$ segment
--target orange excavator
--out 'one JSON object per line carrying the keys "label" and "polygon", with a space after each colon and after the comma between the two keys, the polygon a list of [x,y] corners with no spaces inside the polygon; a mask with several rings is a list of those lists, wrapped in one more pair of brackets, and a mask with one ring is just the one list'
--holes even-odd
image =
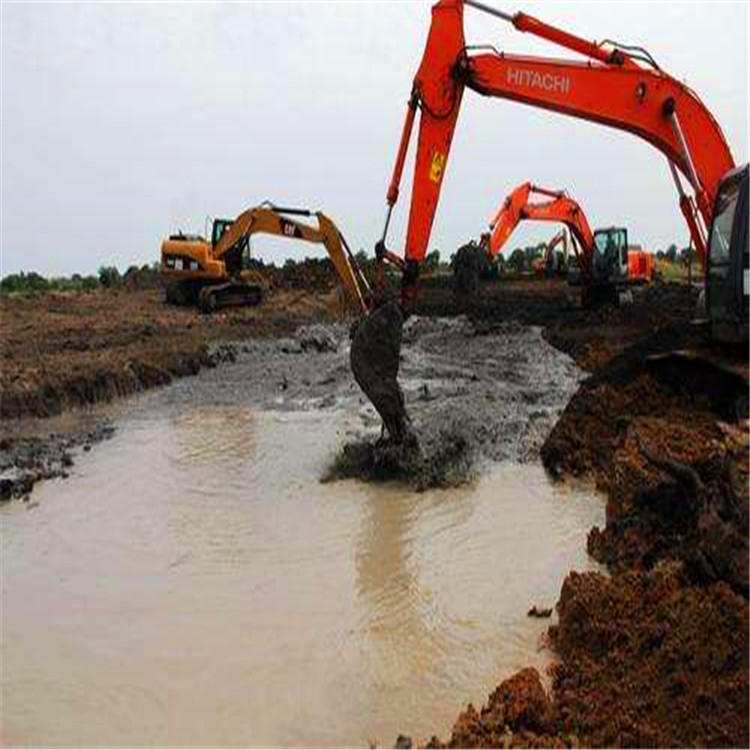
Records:
{"label": "orange excavator", "polygon": [[[706,275],[706,306],[712,336],[719,341],[748,341],[748,168],[736,165],[720,127],[700,98],[687,86],[661,69],[647,50],[610,40],[592,42],[523,13],[508,14],[477,0],[441,0],[431,8],[432,20],[422,60],[414,80],[388,194],[384,230],[375,248],[378,262],[395,264],[403,273],[400,305],[392,301],[379,306],[359,327],[351,346],[352,373],[382,417],[390,438],[398,442],[407,432],[406,415],[393,414],[391,404],[404,399],[396,380],[402,321],[413,305],[421,264],[424,259],[464,93],[467,89],[481,95],[509,100],[629,132],[651,144],[664,155],[679,195],[679,204]],[[463,24],[464,9],[468,6],[585,58],[577,61],[508,54],[490,45],[466,45]],[[396,202],[410,140],[418,111],[419,129],[407,233],[403,256],[386,249],[389,222]],[[382,359],[395,354],[395,362]]]}
{"label": "orange excavator", "polygon": [[[542,257],[532,261],[532,270],[536,276],[546,276],[550,277],[556,274],[565,275],[568,269],[569,249],[568,230],[562,229],[548,242],[544,245]],[[562,249],[558,252],[556,249],[558,245],[562,245]]]}
{"label": "orange excavator", "polygon": [[[592,230],[580,204],[563,191],[544,188],[525,182],[511,192],[491,222],[488,252],[493,257],[499,253],[519,223],[524,220],[561,222],[568,228],[573,239],[572,244],[579,271],[572,279],[583,281],[586,300],[607,299],[616,296],[619,288],[626,284],[650,281],[653,274],[653,259],[650,254],[629,245],[627,229],[620,227]],[[543,196],[549,200],[538,202],[530,201],[532,195]]]}

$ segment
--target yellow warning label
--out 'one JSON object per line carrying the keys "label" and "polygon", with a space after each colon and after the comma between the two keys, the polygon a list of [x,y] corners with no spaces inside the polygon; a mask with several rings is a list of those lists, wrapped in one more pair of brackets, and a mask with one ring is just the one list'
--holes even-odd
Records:
{"label": "yellow warning label", "polygon": [[437,183],[441,180],[446,160],[446,156],[444,153],[434,152],[432,157],[429,176],[431,181]]}

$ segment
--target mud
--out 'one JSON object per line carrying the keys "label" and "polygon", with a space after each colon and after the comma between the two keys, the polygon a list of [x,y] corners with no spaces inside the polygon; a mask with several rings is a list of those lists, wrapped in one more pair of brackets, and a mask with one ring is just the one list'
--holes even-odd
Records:
{"label": "mud", "polygon": [[48,434],[43,437],[35,436],[6,436],[0,439],[0,502],[8,501],[18,497],[27,502],[34,485],[41,480],[59,477],[66,478],[73,465],[76,455],[81,451],[90,451],[93,445],[111,437],[114,432],[114,426],[107,424],[102,424],[91,430]]}
{"label": "mud", "polygon": [[[553,668],[548,710],[536,677],[525,670],[502,684],[479,713],[471,706],[460,716],[446,745],[455,747],[702,746],[746,747],[749,741],[748,714],[748,424],[741,416],[747,412],[747,352],[712,351],[700,332],[688,325],[695,297],[691,290],[667,287],[641,291],[630,308],[573,312],[558,299],[557,316],[548,317],[555,304],[552,288],[548,285],[537,303],[520,309],[518,318],[545,322],[544,336],[592,373],[572,398],[541,449],[542,460],[552,475],[592,478],[607,495],[606,526],[589,532],[589,553],[609,567],[612,576],[569,574],[557,606],[558,623],[549,627],[549,641],[561,661]],[[672,357],[654,364],[653,356],[676,349],[693,349],[721,359],[732,373],[692,366]],[[478,326],[494,327],[496,314],[486,297],[468,312]],[[528,719],[508,721],[505,708],[508,699],[522,705],[512,716],[528,714]],[[548,722],[539,723],[539,706]]]}
{"label": "mud", "polygon": [[325,479],[354,477],[371,481],[401,480],[418,489],[455,486],[472,480],[486,460],[526,462],[538,458],[541,446],[565,404],[577,387],[581,375],[570,359],[544,343],[540,330],[512,323],[485,325],[460,316],[448,319],[411,317],[404,326],[400,381],[416,444],[398,446],[378,434],[358,436],[345,444]]}
{"label": "mud", "polygon": [[644,417],[633,421],[613,458],[613,476],[607,506],[607,522],[604,530],[594,528],[589,536],[588,549],[594,557],[617,571],[633,569],[650,570],[661,559],[678,560],[683,564],[686,576],[692,583],[703,584],[722,581],[747,599],[748,593],[748,435],[746,426],[742,429],[693,415],[693,419],[669,420],[658,417]]}
{"label": "mud", "polygon": [[67,410],[106,401],[171,382],[175,378],[196,374],[200,369],[217,363],[224,355],[211,349],[212,344],[225,341],[290,335],[301,325],[333,319],[338,311],[336,295],[312,295],[302,292],[281,292],[274,294],[261,307],[229,310],[210,316],[202,315],[195,310],[164,305],[162,290],[128,291],[121,290],[69,295],[57,294],[34,298],[3,297],[0,301],[0,339],[2,343],[0,378],[0,418],[50,417]]}
{"label": "mud", "polygon": [[[2,414],[47,413],[118,393],[117,387],[92,388],[100,372],[121,373],[129,361],[161,366],[173,356],[187,363],[213,341],[235,339],[234,362],[217,369],[212,404],[244,396],[278,408],[354,408],[360,427],[347,433],[332,474],[404,481],[418,487],[465,482],[487,459],[524,461],[540,455],[551,474],[592,479],[607,494],[606,525],[589,533],[589,551],[610,568],[611,576],[571,574],[565,582],[549,637],[560,660],[546,696],[537,676],[525,670],[501,685],[482,710],[463,713],[446,744],[471,746],[688,745],[748,746],[748,607],[747,592],[748,424],[739,420],[735,386],[711,388],[711,377],[687,378],[679,365],[669,375],[649,365],[651,354],[704,344],[689,326],[696,295],[684,286],[636,290],[633,306],[582,312],[563,282],[543,281],[484,283],[475,299],[459,300],[446,279],[426,283],[415,319],[406,325],[399,373],[405,403],[423,450],[418,459],[405,462],[378,439],[380,420],[349,375],[347,326],[294,336],[299,325],[330,320],[333,301],[309,294],[276,299],[264,312],[244,311],[206,321],[191,311],[165,311],[150,293],[82,296],[76,300],[52,298],[41,307],[3,302]],[[592,375],[582,383],[573,362],[545,345],[542,336]],[[189,378],[173,387],[173,399],[190,398]],[[747,368],[746,351],[738,363]]]}

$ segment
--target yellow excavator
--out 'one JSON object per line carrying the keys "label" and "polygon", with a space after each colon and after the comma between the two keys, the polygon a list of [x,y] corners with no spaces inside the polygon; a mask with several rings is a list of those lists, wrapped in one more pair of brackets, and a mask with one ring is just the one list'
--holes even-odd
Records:
{"label": "yellow excavator", "polygon": [[[257,234],[274,235],[324,245],[341,282],[349,304],[361,313],[366,314],[372,305],[370,288],[344,237],[332,220],[322,213],[299,208],[280,207],[266,202],[246,210],[233,220],[217,219],[213,221],[210,241],[198,235],[174,234],[164,240],[161,247],[161,272],[166,284],[166,300],[174,304],[197,304],[203,312],[209,313],[221,307],[261,304],[267,285],[266,280],[259,271],[243,267],[251,236]],[[316,217],[317,227],[300,221],[295,217]]]}

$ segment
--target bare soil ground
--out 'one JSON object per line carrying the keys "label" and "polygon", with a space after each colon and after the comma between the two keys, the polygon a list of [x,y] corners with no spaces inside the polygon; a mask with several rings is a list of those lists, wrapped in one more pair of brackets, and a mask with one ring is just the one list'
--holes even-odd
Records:
{"label": "bare soil ground", "polygon": [[[649,355],[676,348],[706,348],[701,336],[688,325],[696,295],[683,285],[642,290],[629,307],[584,312],[576,307],[565,284],[558,281],[503,281],[483,285],[480,296],[467,302],[454,297],[448,279],[426,282],[417,312],[423,315],[468,315],[475,335],[500,331],[512,320],[541,327],[545,338],[591,374],[574,395],[543,446],[542,459],[553,476],[576,475],[592,479],[607,494],[607,523],[589,534],[589,552],[608,565],[611,576],[569,574],[557,607],[559,622],[550,627],[549,640],[559,656],[549,696],[533,670],[522,671],[494,691],[480,712],[470,707],[459,718],[446,744],[453,746],[700,745],[748,746],[748,423],[741,418],[748,388],[711,371],[697,372],[673,363],[666,371],[652,365]],[[217,346],[220,341],[289,336],[299,324],[332,320],[337,307],[335,294],[279,290],[261,308],[230,311],[206,318],[195,311],[165,307],[157,290],[1,300],[0,414],[4,420],[47,415],[151,387],[233,355]],[[747,351],[729,358],[732,368],[747,372]],[[68,445],[63,438],[56,458],[63,472]],[[21,450],[5,435],[0,452]],[[37,448],[23,447],[33,460]]]}
{"label": "bare soil ground", "polygon": [[202,367],[216,364],[217,358],[209,349],[212,342],[287,335],[303,323],[330,319],[339,302],[335,294],[311,294],[299,291],[276,292],[261,307],[227,310],[208,317],[190,309],[165,305],[161,289],[44,296],[38,298],[4,297],[0,300],[0,339],[2,343],[0,377],[0,417],[7,419],[50,416],[71,408],[107,400],[168,382],[175,377],[194,374]]}

